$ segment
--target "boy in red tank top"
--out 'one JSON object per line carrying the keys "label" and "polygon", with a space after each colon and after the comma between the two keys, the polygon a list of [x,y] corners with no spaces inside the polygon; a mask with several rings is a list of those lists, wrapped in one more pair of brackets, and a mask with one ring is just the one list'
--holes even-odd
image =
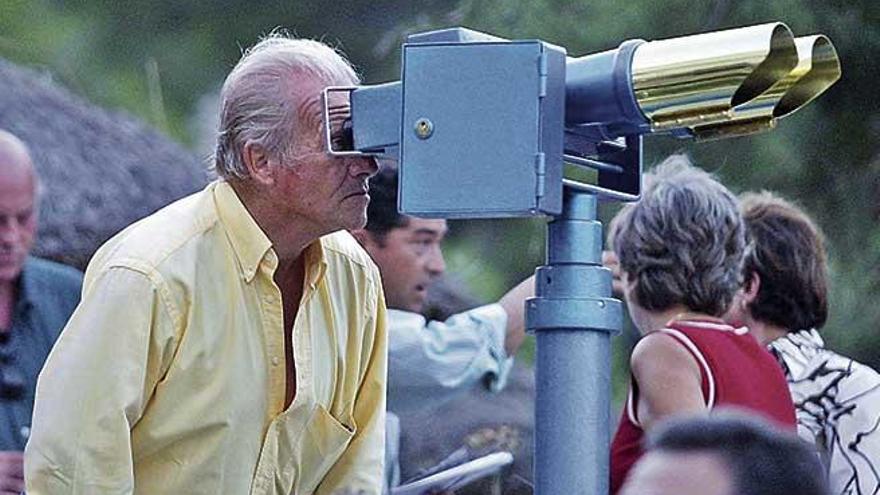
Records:
{"label": "boy in red tank top", "polygon": [[619,262],[624,297],[633,321],[643,336],[634,349],[631,358],[631,389],[611,449],[611,494],[618,492],[631,467],[642,454],[642,437],[658,420],[675,415],[704,414],[721,404],[750,410],[786,428],[795,428],[794,409],[781,371],[773,358],[744,327],[734,328],[721,320],[740,285],[746,244],[745,229],[736,198],[709,174],[692,166],[686,156],[676,154],[645,175],[645,188],[641,201],[626,206],[612,222],[610,239]]}

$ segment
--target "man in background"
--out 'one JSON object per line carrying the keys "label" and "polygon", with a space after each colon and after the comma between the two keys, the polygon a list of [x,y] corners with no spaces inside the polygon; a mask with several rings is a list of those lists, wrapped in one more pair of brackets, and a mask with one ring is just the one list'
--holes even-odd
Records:
{"label": "man in background", "polygon": [[54,342],[79,301],[82,282],[82,273],[72,268],[30,256],[38,223],[40,185],[29,151],[24,143],[8,132],[0,130],[0,493],[19,493],[24,490],[23,451],[29,436],[37,377]]}
{"label": "man in background", "polygon": [[33,429],[26,453],[27,494],[235,494],[268,495],[353,493],[375,495],[381,492],[384,451],[386,360],[385,307],[378,270],[347,230],[361,229],[366,221],[367,181],[378,169],[373,159],[332,156],[324,136],[325,123],[331,127],[330,140],[343,140],[343,122],[350,116],[349,100],[338,93],[323,99],[324,87],[359,84],[356,73],[346,60],[323,43],[275,34],[248,50],[225,80],[221,93],[220,123],[214,165],[220,177],[202,191],[174,203],[122,231],[98,250],[86,272],[84,298],[50,356],[38,382]]}
{"label": "man in background", "polygon": [[398,172],[394,167],[384,167],[370,181],[370,202],[366,227],[353,233],[379,267],[388,306],[389,359],[388,388],[388,434],[386,444],[387,484],[394,487],[399,481],[398,452],[401,432],[396,415],[434,409],[462,395],[475,386],[484,386],[494,393],[504,388],[513,365],[513,357],[525,338],[524,306],[526,298],[534,294],[534,279],[530,277],[512,289],[497,302],[454,315],[444,321],[428,321],[421,313],[424,309],[429,288],[446,269],[441,246],[447,231],[446,221],[442,219],[423,219],[400,214],[397,209]]}
{"label": "man in background", "polygon": [[445,270],[442,243],[447,232],[446,220],[417,218],[399,213],[397,209],[398,173],[393,167],[384,167],[370,182],[370,202],[366,227],[353,233],[377,264],[381,274],[388,308],[389,358],[388,409],[400,413],[438,407],[480,383],[496,393],[503,388],[512,366],[512,359],[525,338],[524,301],[534,293],[534,277],[528,278],[509,291],[497,302],[454,315],[445,321],[428,321],[420,314],[424,309],[429,288]]}

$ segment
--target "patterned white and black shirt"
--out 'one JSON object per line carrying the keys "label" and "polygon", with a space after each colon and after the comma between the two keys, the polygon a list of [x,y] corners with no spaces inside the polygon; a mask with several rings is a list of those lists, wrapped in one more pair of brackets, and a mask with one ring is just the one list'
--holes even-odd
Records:
{"label": "patterned white and black shirt", "polygon": [[787,335],[770,343],[769,347],[783,367],[796,409],[800,436],[815,445],[828,473],[833,495],[880,495],[880,375],[872,368],[826,349],[823,340],[815,330],[801,330]]}

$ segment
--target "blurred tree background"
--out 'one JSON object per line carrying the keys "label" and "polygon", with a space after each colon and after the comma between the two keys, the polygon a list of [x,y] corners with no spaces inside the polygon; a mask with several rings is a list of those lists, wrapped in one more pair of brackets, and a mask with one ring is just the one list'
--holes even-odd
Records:
{"label": "blurred tree background", "polygon": [[[573,57],[615,47],[626,38],[658,39],[778,20],[787,23],[798,36],[822,32],[834,41],[843,64],[843,78],[830,91],[767,134],[702,144],[661,137],[646,138],[646,164],[656,163],[670,152],[685,150],[737,192],[769,188],[797,201],[819,220],[829,240],[833,285],[831,317],[825,333],[832,346],[880,368],[880,339],[875,338],[880,315],[880,267],[880,186],[880,99],[872,88],[880,79],[874,55],[880,52],[880,3],[876,0],[683,0],[617,2],[612,0],[454,0],[290,1],[208,0],[1,0],[0,5],[0,57],[40,70],[98,105],[130,111],[203,156],[209,157],[215,97],[223,78],[246,47],[274,28],[285,28],[300,36],[321,39],[342,49],[360,69],[367,84],[399,78],[400,42],[411,32],[461,25],[509,38],[540,39],[565,47]],[[448,248],[449,269],[481,299],[493,300],[543,261],[544,221],[526,220],[454,222]],[[617,356],[624,356],[629,338],[618,338]],[[618,206],[605,205],[602,214],[607,221]]]}

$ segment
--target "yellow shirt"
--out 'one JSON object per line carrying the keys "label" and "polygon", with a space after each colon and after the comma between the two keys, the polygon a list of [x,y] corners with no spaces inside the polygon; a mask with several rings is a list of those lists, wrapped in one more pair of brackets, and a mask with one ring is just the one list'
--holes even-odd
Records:
{"label": "yellow shirt", "polygon": [[303,297],[292,331],[297,390],[291,407],[283,411],[286,381],[281,293],[272,277],[278,261],[269,241],[227,183],[215,181],[204,190],[167,207],[121,232],[98,250],[87,271],[82,300],[49,357],[38,381],[33,424],[25,462],[28,494],[96,495],[101,494],[292,494],[381,493],[384,450],[384,423],[387,351],[384,300],[377,268],[348,232],[336,232],[315,242],[305,251],[306,273]]}

